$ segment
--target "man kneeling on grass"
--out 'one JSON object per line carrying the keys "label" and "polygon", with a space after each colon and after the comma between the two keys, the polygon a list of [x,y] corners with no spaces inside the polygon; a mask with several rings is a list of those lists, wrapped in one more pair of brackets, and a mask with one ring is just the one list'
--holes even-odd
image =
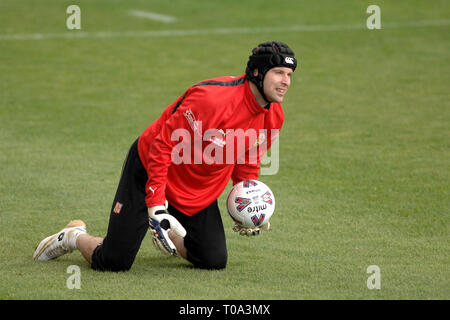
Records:
{"label": "man kneeling on grass", "polygon": [[[280,104],[291,84],[291,77],[298,64],[293,51],[284,43],[272,41],[262,43],[252,50],[245,73],[238,77],[221,77],[203,81],[191,86],[175,101],[165,109],[160,118],[151,124],[132,145],[126,157],[118,187],[112,206],[107,233],[104,238],[88,235],[84,221],[73,220],[59,232],[41,241],[34,254],[35,260],[49,260],[78,249],[94,270],[109,271],[125,271],[131,268],[146,232],[150,229],[153,242],[158,249],[167,254],[184,258],[198,268],[211,269],[226,268],[227,254],[225,235],[217,200],[231,178],[234,184],[244,180],[257,180],[264,151],[258,154],[256,161],[236,161],[243,157],[248,160],[252,146],[257,146],[263,138],[267,143],[266,152],[275,137],[270,137],[270,132],[280,130],[285,118]],[[256,136],[246,142],[244,150],[226,150],[236,145],[227,138],[227,132],[238,129],[244,131],[267,132],[266,137]],[[188,147],[181,151],[194,150],[193,155],[182,154],[182,162],[173,163],[179,141],[173,137],[182,137]],[[225,161],[211,161],[206,152],[211,146],[223,150]],[[256,235],[260,233],[260,228],[245,228],[237,224],[233,229],[241,234]],[[198,135],[212,130],[216,133],[208,138]],[[271,228],[268,223],[264,229]],[[200,150],[200,157],[195,153]]]}

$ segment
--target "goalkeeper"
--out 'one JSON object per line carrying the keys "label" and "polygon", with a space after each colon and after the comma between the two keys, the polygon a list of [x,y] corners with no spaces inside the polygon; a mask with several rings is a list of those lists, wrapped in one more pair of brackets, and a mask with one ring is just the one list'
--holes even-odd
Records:
{"label": "goalkeeper", "polygon": [[[264,140],[268,149],[275,137],[270,134],[281,129],[284,118],[281,103],[291,83],[291,77],[297,66],[293,51],[284,43],[272,41],[263,43],[254,48],[247,63],[246,72],[238,77],[220,77],[200,82],[190,87],[175,101],[164,110],[161,116],[148,127],[131,146],[125,160],[110,215],[107,233],[104,238],[93,236],[87,233],[85,223],[80,220],[71,221],[65,228],[41,241],[34,254],[35,260],[49,260],[71,251],[78,249],[94,270],[107,271],[124,271],[130,269],[148,229],[156,248],[169,255],[180,256],[199,268],[210,269],[222,269],[226,267],[228,255],[224,230],[217,200],[231,178],[234,185],[242,180],[257,179],[263,154],[258,152],[255,161],[250,161],[250,149]],[[245,150],[235,150],[237,136],[226,136],[233,131],[256,132],[256,137],[246,137]],[[249,229],[236,225],[233,230],[245,235],[256,235],[260,233],[260,228]]]}

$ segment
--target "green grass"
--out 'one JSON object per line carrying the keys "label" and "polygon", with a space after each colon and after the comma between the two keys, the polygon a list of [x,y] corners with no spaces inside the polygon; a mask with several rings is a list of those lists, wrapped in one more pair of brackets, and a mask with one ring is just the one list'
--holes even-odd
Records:
{"label": "green grass", "polygon": [[[263,32],[259,33],[160,37],[128,37],[32,40],[0,40],[0,271],[0,299],[450,299],[450,202],[450,136],[449,129],[450,25],[415,27],[389,27],[389,23],[450,19],[448,1],[378,1],[382,15],[382,30],[352,30],[309,32]],[[283,106],[286,119],[280,138],[280,169],[277,175],[260,177],[276,194],[277,209],[271,221],[273,230],[257,238],[245,238],[232,233],[232,220],[226,214],[225,201],[229,186],[219,199],[226,231],[229,259],[228,268],[220,271],[197,270],[181,259],[165,257],[155,250],[147,236],[131,270],[125,273],[101,273],[92,271],[78,251],[43,264],[32,260],[33,249],[44,237],[57,231],[71,219],[84,219],[91,234],[105,236],[109,212],[124,158],[132,141],[174,100],[191,84],[214,76],[242,74],[250,51],[257,43],[272,39],[284,41],[294,49],[301,63]],[[367,1],[286,1],[262,3],[258,1],[143,1],[77,1],[82,11],[82,31],[196,30],[218,28],[307,25],[365,25]],[[69,33],[65,25],[65,9],[72,1],[19,1],[5,0],[0,3],[0,34]],[[140,9],[178,17],[177,23],[169,24],[132,17],[125,12],[132,9]],[[68,290],[66,285],[68,265],[78,265],[81,269],[81,290]],[[369,265],[378,265],[381,270],[381,290],[369,290],[366,285]]]}

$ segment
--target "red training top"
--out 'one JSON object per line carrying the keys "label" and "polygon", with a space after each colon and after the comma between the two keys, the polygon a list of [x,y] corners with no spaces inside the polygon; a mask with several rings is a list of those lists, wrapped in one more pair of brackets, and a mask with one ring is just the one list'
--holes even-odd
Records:
{"label": "red training top", "polygon": [[166,199],[177,209],[187,215],[191,216],[205,208],[218,198],[232,177],[233,185],[243,180],[258,179],[259,165],[264,154],[269,148],[276,135],[272,129],[280,130],[285,119],[280,103],[272,103],[268,109],[261,107],[257,102],[244,75],[237,77],[221,77],[200,82],[192,86],[181,96],[164,110],[160,118],[155,121],[143,132],[138,141],[138,149],[141,160],[148,174],[146,203],[148,207],[164,204]]}

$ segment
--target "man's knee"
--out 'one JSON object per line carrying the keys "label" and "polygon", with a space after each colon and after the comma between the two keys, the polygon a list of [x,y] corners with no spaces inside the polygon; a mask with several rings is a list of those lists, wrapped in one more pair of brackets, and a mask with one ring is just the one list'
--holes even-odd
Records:
{"label": "man's knee", "polygon": [[119,257],[109,261],[108,265],[109,270],[117,272],[124,271],[129,271],[134,261],[135,260],[130,260],[129,258],[125,257]]}
{"label": "man's knee", "polygon": [[126,271],[130,270],[133,264],[135,256],[125,254],[106,254],[101,251],[101,245],[94,252],[92,259],[91,268],[98,271],[111,271],[115,272]]}
{"label": "man's knee", "polygon": [[[203,254],[197,257],[192,258],[191,261],[195,267],[203,269],[208,269],[213,270],[222,269],[226,268],[227,262],[227,251],[225,250],[217,251],[210,251]],[[188,259],[189,261],[189,254]]]}

